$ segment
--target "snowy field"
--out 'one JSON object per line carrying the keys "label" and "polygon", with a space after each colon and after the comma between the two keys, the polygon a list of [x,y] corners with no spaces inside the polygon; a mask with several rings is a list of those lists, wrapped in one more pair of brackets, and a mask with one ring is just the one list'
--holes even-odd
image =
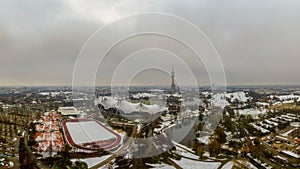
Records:
{"label": "snowy field", "polygon": [[208,162],[196,161],[183,158],[182,159],[178,161],[179,160],[172,160],[176,163],[181,167],[185,169],[216,169],[222,164],[219,162]]}
{"label": "snowy field", "polygon": [[82,121],[80,122],[67,122],[66,125],[70,134],[75,144],[79,144],[92,142],[102,140],[107,140],[113,138],[115,138],[115,135],[94,121]]}
{"label": "snowy field", "polygon": [[214,106],[217,106],[223,108],[228,105],[229,105],[228,100],[227,102],[226,98],[230,98],[231,102],[235,101],[236,100],[237,100],[241,102],[247,102],[248,99],[251,99],[251,97],[247,97],[245,92],[234,92],[232,93],[218,93],[213,95],[212,98],[212,102]]}

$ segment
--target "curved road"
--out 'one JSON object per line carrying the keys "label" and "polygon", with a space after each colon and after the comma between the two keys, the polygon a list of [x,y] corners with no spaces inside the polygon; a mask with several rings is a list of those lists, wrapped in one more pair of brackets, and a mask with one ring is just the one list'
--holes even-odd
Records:
{"label": "curved road", "polygon": [[118,156],[131,145],[134,140],[134,136],[137,132],[137,126],[135,123],[133,130],[133,131],[127,142],[126,143],[125,142],[123,146],[109,157],[103,161],[92,167],[90,168],[93,169],[97,169],[107,164]]}

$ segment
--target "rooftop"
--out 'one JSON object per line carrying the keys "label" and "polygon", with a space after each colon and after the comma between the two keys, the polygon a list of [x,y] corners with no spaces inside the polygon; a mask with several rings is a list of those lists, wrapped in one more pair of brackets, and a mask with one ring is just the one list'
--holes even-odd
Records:
{"label": "rooftop", "polygon": [[74,107],[59,107],[58,109],[58,113],[59,111],[62,115],[66,116],[71,115],[80,115],[80,111],[79,111]]}

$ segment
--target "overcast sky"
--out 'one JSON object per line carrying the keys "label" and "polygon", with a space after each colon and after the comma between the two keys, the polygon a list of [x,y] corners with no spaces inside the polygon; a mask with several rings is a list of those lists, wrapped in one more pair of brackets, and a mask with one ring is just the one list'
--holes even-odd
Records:
{"label": "overcast sky", "polygon": [[[92,1],[78,0],[68,0],[64,1],[52,0],[28,0],[24,1],[10,0],[0,0],[0,85],[71,85],[73,71],[76,59],[83,45],[94,32],[103,26],[123,16],[141,12],[161,12],[173,14],[188,20],[200,28],[212,41],[219,53],[223,64],[228,84],[300,84],[300,2],[296,0],[189,0],[182,1],[168,0],[96,0]],[[185,77],[178,67],[175,75]],[[207,77],[202,77],[203,84],[208,83]],[[152,82],[156,80],[151,78]]]}

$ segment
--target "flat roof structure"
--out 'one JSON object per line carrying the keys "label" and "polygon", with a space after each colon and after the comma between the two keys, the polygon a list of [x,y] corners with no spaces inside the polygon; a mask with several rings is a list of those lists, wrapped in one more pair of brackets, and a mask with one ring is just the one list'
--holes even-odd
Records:
{"label": "flat roof structure", "polygon": [[[64,147],[63,135],[62,134],[59,130],[59,125],[58,120],[60,119],[56,112],[54,111],[53,111],[45,113],[48,115],[42,117],[44,118],[43,119],[40,124],[36,124],[36,131],[34,137],[34,139],[37,144],[36,144],[38,152],[38,154],[42,155],[43,157],[44,158],[57,155],[57,153],[62,151]],[[51,154],[48,153],[51,152]]]}
{"label": "flat roof structure", "polygon": [[80,115],[80,111],[79,111],[74,107],[59,107],[58,109],[58,113],[59,112],[64,116],[76,116]]}

